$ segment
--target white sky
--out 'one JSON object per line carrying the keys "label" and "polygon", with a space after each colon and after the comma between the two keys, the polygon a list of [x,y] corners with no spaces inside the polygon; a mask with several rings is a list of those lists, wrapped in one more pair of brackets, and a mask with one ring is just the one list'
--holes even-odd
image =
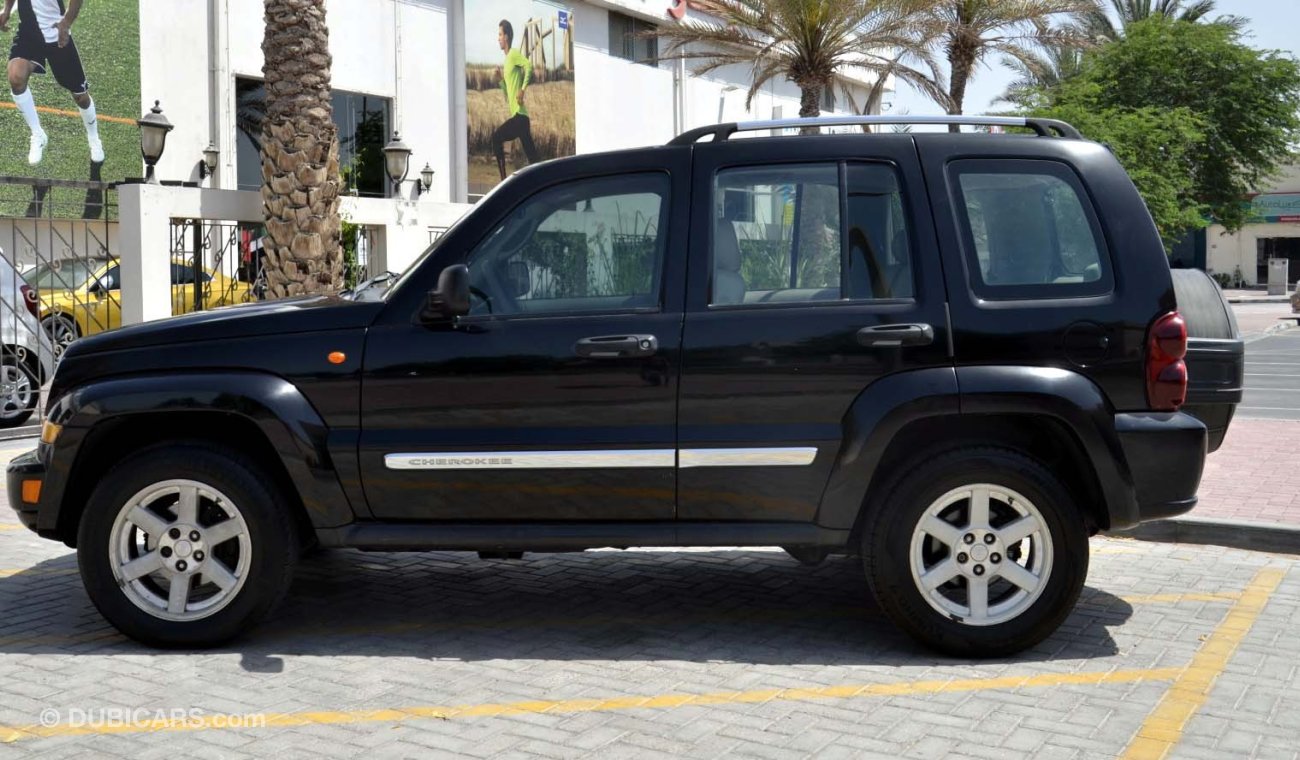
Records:
{"label": "white sky", "polygon": [[[1282,50],[1300,58],[1300,0],[1217,0],[1215,15],[1238,15],[1250,20],[1245,32],[1247,43],[1257,48]],[[1015,76],[996,59],[990,59],[977,73],[968,86],[964,108],[965,113],[973,115],[1010,108],[1007,104],[992,105],[992,101],[1002,94]],[[884,113],[918,115],[943,113],[934,102],[900,82],[898,92],[892,97],[892,106]]]}

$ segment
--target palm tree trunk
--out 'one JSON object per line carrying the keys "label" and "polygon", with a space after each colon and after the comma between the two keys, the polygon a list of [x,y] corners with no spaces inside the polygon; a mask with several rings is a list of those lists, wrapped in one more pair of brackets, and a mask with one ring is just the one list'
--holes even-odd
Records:
{"label": "palm tree trunk", "polygon": [[[949,92],[950,103],[947,110],[949,115],[962,115],[966,88],[973,68],[973,58],[968,58],[960,53],[953,53],[949,58],[951,73]],[[960,132],[960,127],[956,125],[949,125],[949,131],[954,133]]]}
{"label": "palm tree trunk", "polygon": [[269,240],[265,248],[269,298],[336,292],[342,284],[342,249],[340,243],[338,137],[332,118],[331,89],[331,57],[328,46],[325,0],[265,0],[265,34],[263,43],[266,108],[262,145],[263,204]]}

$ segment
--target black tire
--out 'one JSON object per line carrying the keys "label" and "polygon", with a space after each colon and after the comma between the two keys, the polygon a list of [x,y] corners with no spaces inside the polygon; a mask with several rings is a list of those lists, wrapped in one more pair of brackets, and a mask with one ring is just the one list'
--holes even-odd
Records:
{"label": "black tire", "polygon": [[0,397],[0,429],[8,429],[24,425],[34,414],[39,403],[41,391],[40,372],[33,367],[34,360],[30,355],[23,359],[18,350],[10,346],[3,346],[3,355],[0,359],[0,372],[6,376],[2,379],[6,382],[17,382],[24,377],[28,385],[27,399],[20,403],[7,396]]}
{"label": "black tire", "polygon": [[[927,646],[950,655],[973,658],[1006,656],[1030,647],[1052,634],[1071,612],[1083,586],[1088,569],[1088,531],[1081,512],[1063,484],[1039,462],[1019,452],[997,448],[982,447],[959,449],[924,459],[900,474],[886,490],[887,498],[866,519],[862,533],[862,556],[868,582],[881,608],[901,628]],[[981,482],[1017,491],[1037,507],[1050,533],[1052,561],[1039,596],[1014,618],[984,627],[968,624],[955,615],[945,614],[931,605],[913,577],[911,549],[914,530],[931,505],[956,488]]]}
{"label": "black tire", "polygon": [[76,321],[69,315],[61,313],[54,313],[42,319],[40,324],[53,345],[55,356],[60,356],[67,347],[72,342],[82,337]]}
{"label": "black tire", "polygon": [[[281,601],[289,586],[298,554],[298,542],[290,505],[269,476],[254,462],[233,450],[202,443],[175,442],[142,449],[112,468],[93,491],[80,522],[77,549],[81,576],[89,597],[104,617],[122,633],[146,645],[164,648],[198,648],[218,645],[245,633]],[[174,479],[193,480],[215,489],[236,505],[245,522],[251,547],[246,578],[225,606],[201,619],[178,621],[159,618],[134,603],[116,579],[110,548],[115,520],[121,510],[129,508],[128,500],[151,485]]]}

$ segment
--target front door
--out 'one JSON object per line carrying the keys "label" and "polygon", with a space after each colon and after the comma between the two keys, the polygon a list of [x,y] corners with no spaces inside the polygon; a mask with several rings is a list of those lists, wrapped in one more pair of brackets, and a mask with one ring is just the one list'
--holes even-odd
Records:
{"label": "front door", "polygon": [[950,364],[944,283],[915,148],[909,135],[878,135],[867,140],[828,136],[781,137],[783,162],[771,163],[771,139],[749,139],[697,145],[693,189],[693,229],[679,424],[679,520],[812,521],[845,432],[846,413],[865,388],[885,374]]}
{"label": "front door", "polygon": [[675,502],[675,427],[685,265],[671,255],[684,250],[688,153],[672,149],[617,161],[577,160],[519,176],[497,191],[431,255],[416,274],[431,284],[445,265],[464,262],[470,267],[472,311],[452,324],[426,324],[417,317],[419,302],[402,283],[368,336],[363,381],[360,462],[365,493],[373,515],[384,519],[483,521],[572,521],[671,520]]}

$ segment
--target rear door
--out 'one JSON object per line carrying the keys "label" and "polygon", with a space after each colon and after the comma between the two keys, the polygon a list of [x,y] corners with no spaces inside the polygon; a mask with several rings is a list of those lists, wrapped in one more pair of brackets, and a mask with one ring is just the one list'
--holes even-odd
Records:
{"label": "rear door", "polygon": [[905,135],[750,138],[697,145],[694,156],[692,229],[679,422],[678,517],[682,520],[812,521],[843,437],[846,413],[864,388],[886,374],[949,364],[944,287],[924,187],[912,138]]}

